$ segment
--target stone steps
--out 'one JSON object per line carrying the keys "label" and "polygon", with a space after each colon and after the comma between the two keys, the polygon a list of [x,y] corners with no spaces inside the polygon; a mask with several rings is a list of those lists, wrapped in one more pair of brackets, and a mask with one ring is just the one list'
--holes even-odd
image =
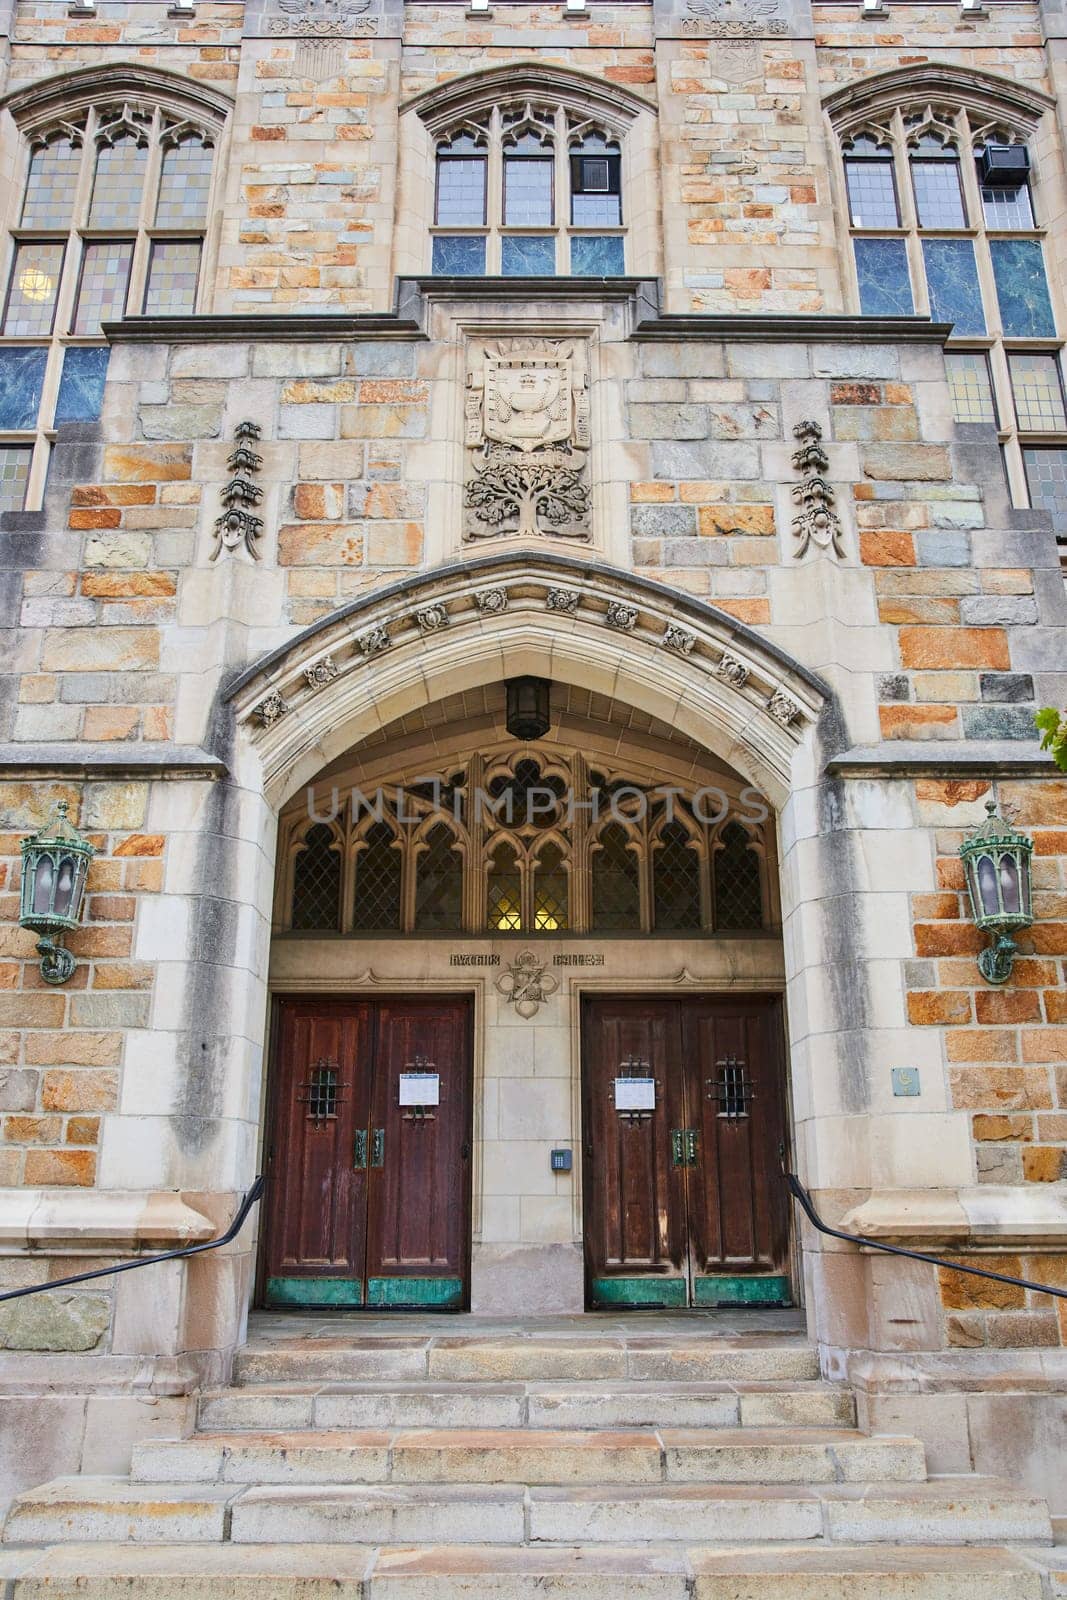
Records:
{"label": "stone steps", "polygon": [[504,1338],[383,1335],[371,1338],[332,1338],[327,1336],[284,1339],[247,1346],[236,1355],[235,1385],[374,1381],[385,1385],[420,1381],[476,1383],[627,1380],[641,1382],[805,1381],[819,1378],[816,1353],[806,1342],[790,1339],[681,1339],[677,1337]]}
{"label": "stone steps", "polygon": [[441,1542],[505,1545],[727,1542],[731,1544],[818,1541],[846,1544],[909,1542],[950,1545],[1006,1543],[1052,1544],[1047,1506],[1039,1498],[984,1478],[954,1478],[914,1484],[740,1485],[685,1484],[534,1486],[477,1483],[419,1484],[287,1483],[130,1483],[127,1479],[82,1477],[58,1480],[18,1497],[5,1530],[6,1543],[36,1544],[96,1541],[235,1543],[423,1544]]}
{"label": "stone steps", "polygon": [[131,1478],[138,1483],[214,1482],[249,1483],[409,1483],[632,1484],[664,1482],[809,1483],[924,1480],[926,1473],[924,1446],[908,1436],[870,1438],[854,1430],[830,1429],[467,1429],[434,1428],[393,1431],[198,1434],[185,1440],[152,1440],[134,1447]]}
{"label": "stone steps", "polygon": [[886,1549],[791,1546],[763,1549],[695,1545],[684,1549],[615,1547],[533,1549],[443,1545],[427,1548],[303,1545],[135,1546],[114,1543],[30,1552],[0,1572],[12,1578],[12,1600],[114,1600],[136,1594],[139,1600],[544,1600],[548,1593],[556,1600],[1042,1600],[1041,1574],[1023,1556],[1000,1550],[928,1548]]}
{"label": "stone steps", "polygon": [[658,1426],[720,1428],[784,1426],[843,1428],[855,1425],[855,1402],[849,1389],[812,1380],[804,1384],[751,1381],[738,1383],[579,1381],[495,1384],[438,1382],[257,1385],[206,1392],[199,1401],[198,1426],[207,1431],[382,1429],[502,1427],[629,1428]]}

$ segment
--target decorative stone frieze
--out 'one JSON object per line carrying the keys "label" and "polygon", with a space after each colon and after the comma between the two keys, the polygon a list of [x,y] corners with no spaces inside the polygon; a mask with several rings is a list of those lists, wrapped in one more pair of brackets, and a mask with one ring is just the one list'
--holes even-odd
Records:
{"label": "decorative stone frieze", "polygon": [[671,624],[666,628],[663,638],[665,647],[686,656],[691,653],[696,643],[696,638],[694,634],[676,625]]}
{"label": "decorative stone frieze", "polygon": [[507,591],[503,586],[475,592],[475,602],[480,612],[487,615],[493,615],[502,613],[507,609],[508,601]]}
{"label": "decorative stone frieze", "polygon": [[525,950],[495,979],[495,987],[514,1007],[519,1016],[528,1019],[536,1015],[542,1004],[559,989],[559,981],[549,970],[546,962],[539,959],[533,951]]}
{"label": "decorative stone frieze", "polygon": [[262,457],[252,449],[250,441],[259,440],[261,428],[251,421],[242,421],[235,430],[235,446],[227,460],[227,466],[234,475],[221,491],[223,513],[215,520],[215,540],[210,559],[215,560],[225,551],[232,552],[243,546],[252,559],[259,560],[258,542],[262,532],[263,520],[246,509],[255,505],[262,499],[262,489],[252,481],[249,475],[257,472],[262,464]]}
{"label": "decorative stone frieze", "polygon": [[713,38],[754,38],[788,33],[788,24],[782,15],[781,0],[687,0],[681,27],[684,34]]}
{"label": "decorative stone frieze", "polygon": [[274,691],[255,707],[254,715],[263,727],[267,728],[271,727],[290,709],[279,691]]}
{"label": "decorative stone frieze", "polygon": [[796,554],[803,557],[813,544],[839,557],[843,556],[841,520],[834,509],[835,492],[823,475],[829,468],[829,459],[821,444],[822,429],[815,421],[803,420],[794,427],[793,432],[800,445],[791,457],[794,467],[806,476],[792,488],[793,498],[803,507],[791,523],[797,542]]}
{"label": "decorative stone frieze", "polygon": [[331,656],[327,655],[320,661],[304,669],[304,677],[309,687],[313,689],[321,688],[335,679],[338,675],[339,670]]}
{"label": "decorative stone frieze", "polygon": [[801,715],[801,710],[795,701],[781,690],[777,690],[768,701],[768,710],[773,718],[785,727],[791,726]]}
{"label": "decorative stone frieze", "polygon": [[609,627],[622,631],[632,631],[636,626],[638,615],[637,609],[620,602],[611,602],[608,606],[605,616],[605,622]]}
{"label": "decorative stone frieze", "polygon": [[415,619],[420,629],[423,634],[432,634],[448,626],[450,619],[447,607],[443,604],[435,603],[419,609],[415,613]]}
{"label": "decorative stone frieze", "polygon": [[466,513],[464,537],[467,542],[502,536],[535,536],[584,540],[590,539],[590,491],[587,466],[590,437],[587,352],[584,342],[513,339],[471,349],[468,366],[466,407],[467,480],[464,497]]}
{"label": "decorative stone frieze", "polygon": [[381,19],[381,7],[377,0],[275,0],[282,15],[268,14],[264,17],[265,31],[271,35],[324,36],[352,37],[377,34]]}
{"label": "decorative stone frieze", "polygon": [[738,689],[743,687],[749,676],[749,669],[735,656],[725,652],[715,667],[716,674]]}
{"label": "decorative stone frieze", "polygon": [[374,656],[389,648],[392,642],[388,626],[384,624],[378,624],[356,637],[355,643],[357,648],[365,658]]}

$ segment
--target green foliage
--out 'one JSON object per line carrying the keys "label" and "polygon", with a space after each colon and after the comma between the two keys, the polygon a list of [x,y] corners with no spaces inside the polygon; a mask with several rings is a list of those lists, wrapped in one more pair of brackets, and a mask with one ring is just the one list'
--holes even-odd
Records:
{"label": "green foliage", "polygon": [[1041,748],[1049,750],[1057,766],[1063,771],[1067,772],[1067,712],[1062,717],[1054,708],[1043,708],[1035,713],[1035,724],[1042,735]]}

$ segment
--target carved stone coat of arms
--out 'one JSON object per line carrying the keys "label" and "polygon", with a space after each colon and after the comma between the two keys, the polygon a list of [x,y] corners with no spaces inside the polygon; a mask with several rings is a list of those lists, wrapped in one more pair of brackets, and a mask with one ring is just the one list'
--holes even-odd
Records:
{"label": "carved stone coat of arms", "polygon": [[579,341],[551,342],[509,340],[471,352],[467,381],[466,420],[467,469],[465,539],[474,540],[511,535],[565,537],[589,540],[589,492],[587,464],[590,441],[588,384],[584,346]]}

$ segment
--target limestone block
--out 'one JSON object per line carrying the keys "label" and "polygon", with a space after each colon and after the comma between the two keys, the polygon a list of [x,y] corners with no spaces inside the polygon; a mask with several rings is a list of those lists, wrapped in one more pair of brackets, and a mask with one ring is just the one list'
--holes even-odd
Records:
{"label": "limestone block", "polygon": [[11,1350],[64,1351],[81,1352],[97,1349],[109,1326],[111,1306],[107,1295],[57,1290],[0,1305],[0,1347]]}
{"label": "limestone block", "polygon": [[482,1244],[474,1246],[471,1276],[471,1311],[493,1314],[531,1316],[583,1311],[585,1302],[584,1269],[581,1246],[572,1244],[524,1245],[518,1246]]}

